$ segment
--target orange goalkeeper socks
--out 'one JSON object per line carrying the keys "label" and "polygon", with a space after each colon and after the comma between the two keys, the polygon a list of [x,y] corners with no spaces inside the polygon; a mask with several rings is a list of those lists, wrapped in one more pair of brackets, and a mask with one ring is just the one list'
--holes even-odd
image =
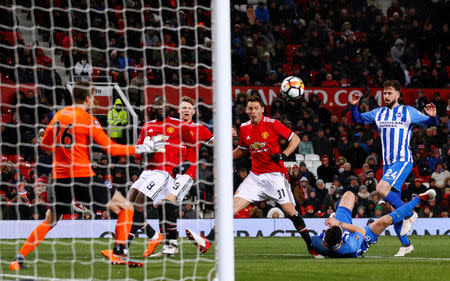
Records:
{"label": "orange goalkeeper socks", "polygon": [[31,233],[24,244],[19,252],[21,254],[25,257],[31,252],[44,240],[46,235],[52,228],[52,226],[45,221],[44,221],[36,227]]}
{"label": "orange goalkeeper socks", "polygon": [[125,241],[126,242],[133,223],[133,217],[134,213],[133,210],[129,209],[125,209],[121,211],[120,211],[118,215],[118,218],[115,230],[116,236],[116,243],[121,244],[125,244]]}

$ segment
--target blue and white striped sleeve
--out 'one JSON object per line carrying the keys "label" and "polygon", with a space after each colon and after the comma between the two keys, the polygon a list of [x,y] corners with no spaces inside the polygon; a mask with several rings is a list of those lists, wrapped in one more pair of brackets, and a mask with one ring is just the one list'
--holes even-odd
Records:
{"label": "blue and white striped sleeve", "polygon": [[358,123],[370,124],[375,122],[375,118],[379,108],[377,108],[368,112],[364,113],[359,113],[357,106],[351,105],[350,106],[351,115],[353,122]]}
{"label": "blue and white striped sleeve", "polygon": [[420,112],[416,109],[410,106],[407,106],[411,119],[411,123],[416,124],[422,126],[437,126],[438,122],[438,118],[437,115],[433,117],[427,115]]}

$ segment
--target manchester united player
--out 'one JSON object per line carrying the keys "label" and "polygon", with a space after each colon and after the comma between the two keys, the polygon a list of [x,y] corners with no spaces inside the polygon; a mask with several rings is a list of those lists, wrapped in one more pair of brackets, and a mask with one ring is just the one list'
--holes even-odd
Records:
{"label": "manchester united player", "polygon": [[[307,244],[308,251],[315,257],[323,257],[315,253],[311,246],[311,240],[303,219],[299,213],[295,210],[295,203],[287,177],[287,171],[284,165],[283,160],[295,150],[300,142],[299,138],[289,129],[280,123],[278,120],[263,116],[264,110],[264,104],[260,98],[256,97],[249,97],[247,103],[246,112],[251,119],[241,125],[239,145],[233,152],[233,159],[239,158],[245,155],[249,150],[252,161],[252,170],[239,187],[234,196],[234,215],[253,202],[272,199],[279,203],[286,214]],[[206,252],[211,245],[209,241],[213,241],[215,237],[215,233],[214,228],[206,238],[199,235],[187,228],[186,233],[189,239],[193,240],[201,252]],[[288,145],[283,152],[279,144],[281,137],[289,141]]]}
{"label": "manchester united player", "polygon": [[[159,96],[154,101],[153,106],[155,109],[156,119],[145,123],[141,131],[138,144],[142,143],[145,137],[163,136],[166,141],[165,153],[155,153],[151,159],[146,171],[142,173],[137,181],[132,185],[128,195],[129,200],[134,203],[135,210],[134,221],[131,234],[129,238],[130,243],[136,232],[145,225],[145,218],[144,214],[146,199],[150,198],[154,203],[162,206],[162,210],[159,214],[160,223],[163,233],[166,233],[166,242],[161,253],[170,256],[178,253],[177,242],[177,227],[176,223],[177,213],[177,207],[175,203],[178,198],[182,199],[188,190],[185,186],[191,186],[196,173],[196,166],[192,164],[182,177],[175,177],[175,173],[174,169],[182,163],[182,150],[184,146],[187,151],[185,158],[192,163],[196,163],[196,155],[193,136],[188,126],[182,126],[181,120],[169,116],[165,118],[169,108],[165,99]],[[162,235],[149,228],[146,231],[151,240],[148,249],[144,252],[143,256],[147,256],[151,254],[157,246],[163,239]],[[109,257],[113,251],[105,250],[101,253]]]}
{"label": "manchester united player", "polygon": [[[198,156],[198,151],[202,144],[213,144],[214,138],[212,134],[204,125],[196,123],[192,120],[194,115],[196,112],[195,108],[196,104],[192,98],[185,96],[181,98],[181,100],[178,111],[184,126],[188,128],[192,137],[196,144],[197,149],[195,152]],[[179,170],[176,176],[176,184],[171,188],[170,193],[164,198],[175,204],[174,205],[177,209],[176,203],[181,201],[186,196],[195,181],[190,175],[184,173],[190,166],[190,162],[187,162],[189,157],[189,149],[185,145],[182,150],[182,160],[185,165],[180,165]],[[163,236],[152,228],[150,225],[144,222],[144,227],[135,221],[135,223],[130,232],[128,239],[130,242],[134,239],[135,235],[139,228],[143,230],[150,239],[147,248],[143,254],[144,257],[151,255],[159,244],[163,241]],[[173,224],[173,227],[167,229],[166,232],[175,232],[175,234],[170,234],[171,237],[176,235],[176,224]],[[192,170],[191,174],[195,176],[195,170]],[[168,249],[167,248],[160,254],[164,254]],[[140,216],[137,211],[135,216]],[[195,166],[191,168],[195,169]]]}
{"label": "manchester united player", "polygon": [[50,208],[47,212],[45,220],[33,230],[10,266],[10,270],[17,270],[24,267],[25,257],[31,252],[44,240],[46,235],[56,224],[62,215],[71,213],[71,204],[74,199],[91,209],[94,204],[107,207],[119,215],[116,226],[116,240],[111,261],[116,264],[127,264],[131,266],[141,266],[141,264],[128,261],[123,256],[126,240],[131,227],[133,214],[133,205],[118,192],[111,191],[111,186],[96,180],[90,162],[90,147],[94,141],[113,156],[125,155],[124,156],[140,153],[149,153],[157,151],[163,151],[165,145],[163,141],[154,139],[136,146],[121,145],[114,142],[105,134],[97,119],[88,113],[93,106],[95,89],[89,82],[78,82],[74,85],[73,94],[75,105],[64,108],[57,112],[46,130],[40,148],[53,152],[53,158],[52,183],[48,189]]}

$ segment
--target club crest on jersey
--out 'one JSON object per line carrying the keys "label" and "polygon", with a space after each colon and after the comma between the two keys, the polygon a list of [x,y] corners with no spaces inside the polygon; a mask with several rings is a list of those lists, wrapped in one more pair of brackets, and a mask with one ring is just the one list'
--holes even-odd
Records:
{"label": "club crest on jersey", "polygon": [[168,127],[167,130],[167,132],[171,134],[172,133],[173,133],[175,129],[172,127]]}
{"label": "club crest on jersey", "polygon": [[267,139],[269,137],[269,133],[267,132],[263,132],[261,136],[262,136],[263,139]]}
{"label": "club crest on jersey", "polygon": [[400,112],[399,112],[396,114],[397,118],[402,118],[403,114]]}

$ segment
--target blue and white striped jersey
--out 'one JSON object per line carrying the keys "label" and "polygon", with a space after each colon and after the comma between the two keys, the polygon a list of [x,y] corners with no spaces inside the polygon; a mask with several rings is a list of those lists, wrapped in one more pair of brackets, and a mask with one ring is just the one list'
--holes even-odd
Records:
{"label": "blue and white striped jersey", "polygon": [[383,161],[384,165],[389,165],[398,161],[409,162],[413,162],[410,145],[410,141],[412,133],[412,129],[414,124],[422,126],[433,126],[437,125],[437,116],[431,117],[420,112],[411,106],[399,105],[392,109],[385,107],[381,107],[365,113],[360,114],[356,106],[351,106],[351,115],[354,122],[368,124],[376,123],[381,139],[382,147]]}

